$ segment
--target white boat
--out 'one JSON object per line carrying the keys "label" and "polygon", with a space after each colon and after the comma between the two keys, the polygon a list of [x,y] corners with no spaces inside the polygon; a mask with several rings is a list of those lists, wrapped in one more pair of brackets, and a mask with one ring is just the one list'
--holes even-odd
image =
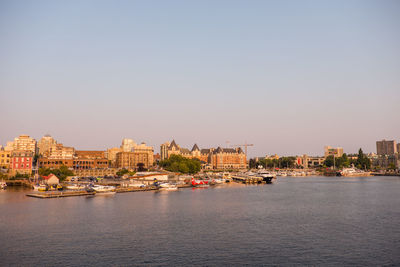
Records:
{"label": "white boat", "polygon": [[66,186],[66,189],[73,190],[81,190],[85,189],[85,186],[83,185],[77,184],[74,184]]}
{"label": "white boat", "polygon": [[225,184],[226,183],[226,179],[215,179],[211,182],[214,182],[216,184]]}
{"label": "white boat", "polygon": [[167,183],[163,183],[159,185],[161,186],[160,187],[159,190],[172,191],[178,190],[178,187],[175,185],[174,185]]}
{"label": "white boat", "polygon": [[93,186],[92,187],[94,191],[95,189],[96,193],[115,193],[115,189],[117,189],[113,186],[96,185],[95,185]]}
{"label": "white boat", "polygon": [[0,189],[6,189],[7,186],[6,182],[2,181],[0,183]]}
{"label": "white boat", "polygon": [[372,173],[356,169],[353,167],[351,168],[345,168],[339,173],[343,176],[353,177],[364,176],[368,176]]}

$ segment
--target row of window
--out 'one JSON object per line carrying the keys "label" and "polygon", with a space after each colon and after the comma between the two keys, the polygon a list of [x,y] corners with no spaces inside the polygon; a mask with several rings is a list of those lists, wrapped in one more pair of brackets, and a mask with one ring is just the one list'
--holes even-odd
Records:
{"label": "row of window", "polygon": [[[22,159],[20,161],[23,162],[25,161],[25,158],[20,158],[16,157],[18,158],[15,158],[15,162],[19,162],[19,160],[20,159]],[[30,158],[26,158],[26,161],[29,162],[30,160]]]}
{"label": "row of window", "polygon": [[19,165],[20,164],[15,164],[15,169],[22,168],[26,168],[24,167],[29,168],[30,166],[28,162],[27,164],[23,164]]}
{"label": "row of window", "polygon": [[4,158],[6,156],[8,159],[10,156],[10,154],[1,154],[1,157]]}

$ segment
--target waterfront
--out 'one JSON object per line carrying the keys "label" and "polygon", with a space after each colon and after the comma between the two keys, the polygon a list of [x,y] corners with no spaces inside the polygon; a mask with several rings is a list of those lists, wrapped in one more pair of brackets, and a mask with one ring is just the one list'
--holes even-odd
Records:
{"label": "waterfront", "polygon": [[365,265],[400,265],[400,229],[398,224],[400,217],[400,177],[361,177],[357,178],[323,177],[277,178],[272,185],[247,185],[235,184],[203,189],[184,189],[174,192],[142,192],[119,194],[112,196],[80,197],[42,200],[26,197],[27,191],[12,190],[0,191],[0,261],[1,265],[49,265],[171,265]]}

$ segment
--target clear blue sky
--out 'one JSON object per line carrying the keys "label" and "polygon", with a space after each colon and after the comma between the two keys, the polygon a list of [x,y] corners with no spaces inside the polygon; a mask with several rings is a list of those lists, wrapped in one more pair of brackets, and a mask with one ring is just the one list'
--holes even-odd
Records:
{"label": "clear blue sky", "polygon": [[247,142],[255,144],[249,151],[250,157],[276,153],[282,155],[297,154],[322,155],[324,145],[342,146],[347,153],[356,152],[360,146],[366,151],[375,151],[375,141],[382,138],[400,140],[400,1],[136,1],[3,1],[0,6],[0,145],[24,132],[38,139],[47,132],[66,145],[82,149],[102,149],[119,145],[123,137],[133,138],[137,142],[145,141],[158,150],[160,144],[173,138],[183,146],[191,147],[195,141],[201,147],[206,147]]}

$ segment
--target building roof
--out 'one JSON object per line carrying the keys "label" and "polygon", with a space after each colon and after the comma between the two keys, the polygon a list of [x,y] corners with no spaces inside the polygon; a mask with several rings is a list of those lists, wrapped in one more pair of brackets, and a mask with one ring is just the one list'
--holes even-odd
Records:
{"label": "building roof", "polygon": [[181,148],[179,149],[181,153],[188,154],[190,154],[190,150],[186,148]]}
{"label": "building roof", "polygon": [[224,148],[218,147],[215,151],[215,153],[237,153],[237,150],[232,148]]}
{"label": "building roof", "polygon": [[174,148],[173,147],[177,150],[179,150],[179,148],[176,143],[175,140],[173,140],[170,145],[169,148],[170,149]]}
{"label": "building roof", "polygon": [[197,144],[194,144],[194,145],[191,151],[193,152],[194,151],[200,151],[199,146],[198,148]]}
{"label": "building roof", "polygon": [[201,149],[201,154],[209,154],[212,150],[213,149]]}
{"label": "building roof", "polygon": [[53,176],[58,179],[58,177],[52,173],[47,176],[42,176],[43,179],[47,180],[53,177]]}

